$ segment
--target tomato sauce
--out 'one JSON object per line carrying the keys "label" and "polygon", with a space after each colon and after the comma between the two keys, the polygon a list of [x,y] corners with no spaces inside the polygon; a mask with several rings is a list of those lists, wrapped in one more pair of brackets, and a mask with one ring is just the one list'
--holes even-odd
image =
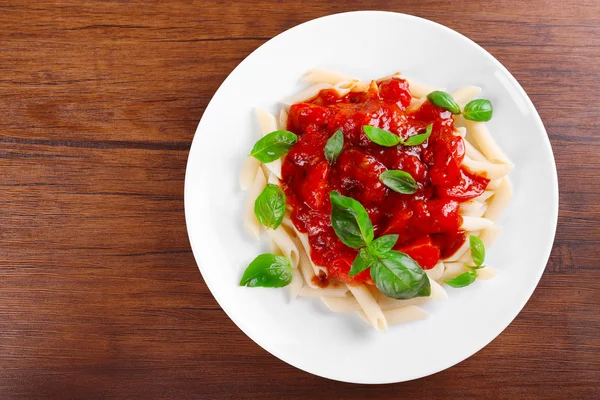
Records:
{"label": "tomato sauce", "polygon": [[[472,174],[462,167],[465,149],[462,138],[455,133],[453,114],[426,101],[417,110],[407,111],[412,98],[406,81],[399,78],[390,78],[371,85],[366,92],[351,92],[341,98],[335,90],[323,90],[314,98],[309,101],[292,105],[289,112],[288,129],[298,135],[298,141],[286,156],[282,166],[283,186],[293,210],[292,219],[297,229],[308,234],[312,251],[310,256],[315,264],[327,268],[330,276],[346,282],[370,282],[370,273],[368,269],[351,278],[347,274],[358,251],[344,245],[335,234],[330,221],[331,204],[328,196],[333,189],[357,200],[365,207],[373,223],[376,237],[387,234],[399,234],[399,239],[395,248],[408,254],[425,269],[431,269],[439,260],[454,253],[465,241],[465,233],[459,230],[462,220],[458,213],[459,203],[478,196],[484,192],[490,180]],[[363,125],[372,125],[389,131],[405,139],[424,132],[429,124],[433,124],[432,135],[422,145],[385,147],[372,143],[363,131]],[[403,170],[411,174],[418,184],[418,191],[410,196],[394,192],[380,182],[379,175],[388,169]],[[339,129],[344,133],[344,148],[333,164],[328,163],[324,155],[324,146],[332,134]]]}

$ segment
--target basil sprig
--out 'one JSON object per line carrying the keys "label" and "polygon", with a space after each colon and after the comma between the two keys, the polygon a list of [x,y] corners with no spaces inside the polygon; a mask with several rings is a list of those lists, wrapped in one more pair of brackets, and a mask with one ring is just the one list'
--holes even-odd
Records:
{"label": "basil sprig", "polygon": [[261,224],[269,228],[276,229],[278,228],[282,221],[284,216],[286,203],[286,198],[285,194],[281,188],[274,184],[268,184],[254,202],[254,212],[256,217]]}
{"label": "basil sprig", "polygon": [[344,138],[342,130],[337,130],[328,140],[324,148],[324,153],[325,157],[330,164],[333,164],[341,152],[343,148],[344,142]]}
{"label": "basil sprig", "polygon": [[476,280],[477,276],[478,276],[476,270],[470,268],[470,270],[452,279],[444,281],[448,285],[455,288],[459,288],[464,287],[469,285]]}
{"label": "basil sprig", "polygon": [[261,254],[254,259],[249,265],[245,271],[240,282],[240,286],[257,287],[266,287],[277,288],[286,286],[290,284],[292,279],[292,268],[289,259],[283,256],[272,254]]}
{"label": "basil sprig", "polygon": [[400,137],[386,130],[368,125],[363,126],[363,130],[369,139],[375,143],[387,147],[392,147],[399,144],[406,146],[413,146],[420,145],[428,139],[432,132],[433,123],[427,126],[425,133],[415,135],[410,137],[405,141]]}
{"label": "basil sprig", "polygon": [[464,108],[463,115],[465,119],[476,121],[488,121],[492,118],[493,110],[492,104],[489,100],[485,99],[475,99],[466,104]]}
{"label": "basil sprig", "polygon": [[332,227],[340,239],[346,246],[354,248],[360,248],[369,245],[373,239],[374,235],[374,230],[368,214],[364,207],[357,201],[349,197],[344,196],[336,191],[331,191],[330,196],[332,205],[331,218]]}
{"label": "basil sprig", "polygon": [[452,97],[451,95],[443,91],[435,91],[427,94],[427,99],[434,105],[440,107],[449,111],[453,114],[461,114],[460,107]]}
{"label": "basil sprig", "polygon": [[392,133],[386,130],[375,127],[370,125],[366,125],[362,127],[364,132],[370,140],[379,145],[387,147],[392,147],[400,143],[402,140],[399,136]]}
{"label": "basil sprig", "polygon": [[406,299],[430,295],[430,282],[424,270],[410,257],[406,254],[392,249],[398,239],[398,235],[386,235],[373,240],[374,232],[372,224],[364,207],[357,201],[333,191],[330,196],[332,203],[331,222],[337,235],[343,243],[351,247],[360,249],[357,256],[352,264],[349,276],[354,276],[370,267],[371,277],[380,291],[386,296],[397,299]]}
{"label": "basil sprig", "polygon": [[474,263],[476,267],[481,267],[485,259],[485,248],[483,243],[481,239],[476,236],[470,235],[469,240],[472,258]]}
{"label": "basil sprig", "polygon": [[415,180],[408,172],[400,170],[387,170],[380,174],[379,179],[384,185],[398,193],[407,194],[412,194],[416,192],[418,188],[418,184]]}
{"label": "basil sprig", "polygon": [[413,146],[422,144],[424,142],[428,139],[432,132],[432,130],[433,124],[429,124],[426,128],[426,132],[424,133],[415,135],[410,137],[405,141],[402,144],[405,146]]}
{"label": "basil sprig", "polygon": [[250,153],[251,156],[264,163],[268,163],[280,158],[283,155],[289,151],[297,141],[297,136],[292,132],[284,130],[277,130],[279,131],[274,131],[266,135],[256,142]]}
{"label": "basil sprig", "polygon": [[474,282],[478,275],[477,270],[485,267],[483,263],[485,259],[485,248],[483,243],[479,237],[471,235],[469,237],[469,242],[472,258],[475,265],[473,266],[469,266],[469,271],[466,272],[452,279],[444,281],[448,285],[455,288],[459,288],[467,286]]}

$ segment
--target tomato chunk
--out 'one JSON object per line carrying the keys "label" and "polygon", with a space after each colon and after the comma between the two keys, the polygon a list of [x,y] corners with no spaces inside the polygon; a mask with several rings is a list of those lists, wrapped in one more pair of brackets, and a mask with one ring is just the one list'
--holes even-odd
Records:
{"label": "tomato chunk", "polygon": [[396,249],[407,254],[421,266],[425,270],[433,268],[436,265],[440,258],[440,250],[434,246],[429,236],[424,236],[408,245],[402,246],[397,246]]}

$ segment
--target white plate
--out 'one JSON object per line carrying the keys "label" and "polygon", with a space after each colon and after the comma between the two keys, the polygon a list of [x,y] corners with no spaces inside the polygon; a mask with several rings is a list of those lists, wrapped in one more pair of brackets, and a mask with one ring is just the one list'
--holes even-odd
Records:
{"label": "white plate", "polygon": [[[369,11],[338,14],[310,21],[276,36],[248,56],[227,78],[211,100],[197,129],[188,160],[185,185],[185,213],[192,248],[201,272],[210,290],[225,312],[252,340],[283,361],[313,374],[341,381],[361,383],[387,383],[411,380],[441,371],[465,359],[482,348],[503,331],[525,305],[542,275],[552,247],[558,212],[558,190],[556,169],[550,144],[539,116],[523,89],[505,68],[481,47],[453,30],[427,20],[403,14]],[[244,231],[241,218],[245,195],[238,187],[238,175],[242,163],[259,134],[252,110],[257,106],[276,112],[278,101],[300,90],[299,78],[312,67],[331,68],[362,79],[378,78],[399,71],[423,83],[452,90],[468,84],[483,87],[482,95],[494,103],[494,116],[489,126],[497,142],[515,164],[511,177],[515,196],[499,223],[505,227],[485,260],[499,271],[496,277],[461,289],[449,289],[450,300],[425,306],[431,315],[428,319],[390,328],[387,333],[378,333],[353,314],[334,314],[327,311],[318,299],[300,299],[290,303],[286,289],[241,288],[238,284],[243,270],[254,257],[265,250]]]}

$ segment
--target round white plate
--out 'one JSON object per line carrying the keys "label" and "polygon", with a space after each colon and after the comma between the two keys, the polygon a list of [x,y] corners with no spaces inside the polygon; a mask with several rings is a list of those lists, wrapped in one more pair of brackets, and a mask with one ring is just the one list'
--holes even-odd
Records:
{"label": "round white plate", "polygon": [[[276,36],[248,56],[227,78],[211,100],[197,129],[188,160],[185,185],[185,214],[192,248],[205,282],[224,311],[252,340],[283,361],[308,372],[335,380],[360,383],[389,383],[415,379],[441,371],[467,358],[485,346],[505,329],[526,303],[541,277],[550,254],[557,222],[558,192],[556,169],[550,144],[542,122],[526,93],[506,69],[481,47],[453,30],[424,19],[397,13],[366,11],[332,15],[305,23]],[[430,318],[390,328],[386,333],[379,333],[352,314],[335,314],[327,311],[318,299],[302,298],[290,303],[287,289],[244,288],[237,285],[249,261],[267,249],[248,236],[242,225],[242,212],[246,196],[238,187],[238,176],[242,162],[259,136],[254,115],[255,106],[277,112],[278,102],[302,88],[298,78],[315,66],[329,68],[363,79],[376,79],[398,71],[423,83],[452,90],[469,84],[483,87],[482,96],[494,102],[494,116],[489,125],[493,136],[515,165],[511,177],[515,196],[499,223],[505,227],[489,252],[485,263],[498,269],[497,277],[460,289],[449,288],[449,300],[427,304]]]}

